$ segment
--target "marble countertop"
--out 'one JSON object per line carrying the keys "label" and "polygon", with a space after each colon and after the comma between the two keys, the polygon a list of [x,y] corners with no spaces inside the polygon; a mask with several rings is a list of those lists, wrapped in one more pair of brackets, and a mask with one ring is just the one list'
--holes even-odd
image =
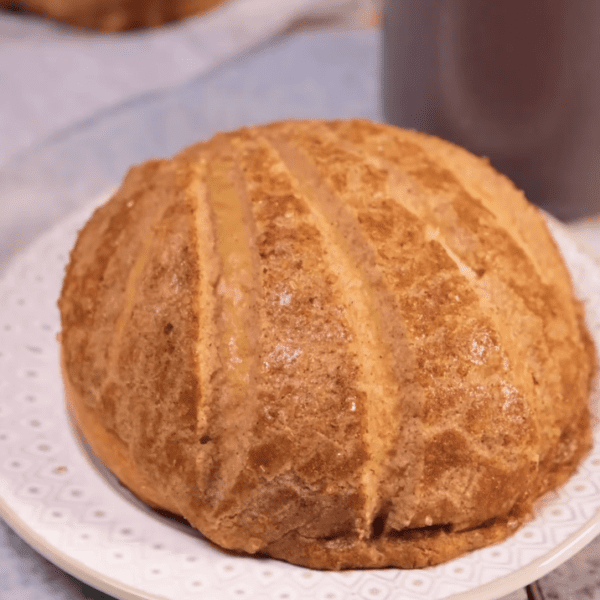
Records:
{"label": "marble countertop", "polygon": [[[64,207],[43,206],[42,188],[61,185],[60,177],[81,183],[71,168],[58,173],[50,151],[67,148],[62,143],[110,114],[114,105],[132,105],[160,90],[172,89],[211,71],[227,61],[316,26],[338,29],[364,27],[378,1],[338,0],[328,2],[290,0],[284,9],[274,10],[275,0],[239,0],[217,13],[169,27],[161,31],[139,32],[123,38],[112,36],[90,36],[72,28],[51,24],[39,19],[0,12],[0,152],[0,265],[7,263],[14,251],[32,241],[38,233],[76,207],[65,194]],[[110,600],[109,596],[71,577],[35,552],[0,519],[0,599],[5,600],[80,600],[84,598]],[[559,568],[542,577],[539,583],[545,598],[556,600],[587,599],[600,600],[600,537]],[[361,103],[351,104],[347,92],[362,94],[362,105],[376,102],[377,53],[372,43],[364,60],[367,82],[345,79],[347,88],[339,90],[349,116],[360,109]],[[600,216],[569,225],[585,246],[600,256]],[[114,167],[89,176],[95,181],[87,191],[97,191],[120,175]],[[115,152],[129,156],[125,141],[106,128],[103,135],[113,136]],[[22,163],[38,166],[35,182],[23,180]],[[293,103],[285,93],[270,99],[275,113],[280,102]],[[505,599],[523,600],[528,596],[520,589]],[[331,98],[320,99],[323,115],[330,109]],[[129,116],[126,127],[135,128],[134,117]],[[185,128],[186,124],[172,122],[171,128]],[[131,154],[133,161],[144,158],[141,150],[139,156]],[[23,197],[33,204],[24,207]],[[251,94],[248,87],[237,92]],[[70,183],[72,189],[83,189]]]}

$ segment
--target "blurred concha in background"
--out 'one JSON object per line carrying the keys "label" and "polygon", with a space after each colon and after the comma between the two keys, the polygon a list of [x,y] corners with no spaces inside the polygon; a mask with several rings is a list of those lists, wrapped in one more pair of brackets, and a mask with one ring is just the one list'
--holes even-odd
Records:
{"label": "blurred concha in background", "polygon": [[148,2],[141,0],[16,0],[8,2],[0,2],[0,8],[36,13],[61,22],[70,23],[84,28],[117,32],[132,29],[155,27],[204,13],[228,1],[229,0],[153,0]]}

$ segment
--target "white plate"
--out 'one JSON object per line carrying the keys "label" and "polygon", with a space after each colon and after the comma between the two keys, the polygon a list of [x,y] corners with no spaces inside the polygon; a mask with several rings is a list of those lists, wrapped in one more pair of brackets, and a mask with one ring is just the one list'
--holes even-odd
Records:
{"label": "white plate", "polygon": [[[420,570],[377,570],[334,573],[313,571],[273,560],[232,556],[214,547],[191,529],[152,512],[123,491],[93,465],[71,428],[65,411],[56,337],[59,329],[57,302],[65,264],[77,232],[92,210],[88,207],[58,225],[11,262],[0,282],[0,513],[16,532],[55,564],[93,586],[121,598],[216,599],[268,598],[274,600],[360,598],[374,600],[388,597],[406,600],[451,598],[486,600],[507,594],[546,574],[573,555],[600,533],[600,420],[598,394],[593,398],[595,448],[570,482],[538,503],[535,519],[506,542],[471,553],[441,566]],[[552,229],[570,268],[580,297],[586,302],[589,327],[600,347],[600,267],[570,238],[563,227],[552,221]]]}

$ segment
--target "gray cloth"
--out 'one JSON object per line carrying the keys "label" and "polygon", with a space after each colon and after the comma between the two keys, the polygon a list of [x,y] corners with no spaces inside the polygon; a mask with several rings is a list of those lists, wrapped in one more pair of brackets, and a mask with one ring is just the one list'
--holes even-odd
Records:
{"label": "gray cloth", "polygon": [[0,164],[30,148],[61,129],[90,117],[99,111],[149,91],[167,88],[183,83],[191,77],[208,71],[229,58],[240,55],[259,44],[306,20],[332,19],[345,24],[360,13],[365,0],[285,0],[234,0],[203,16],[192,18],[157,29],[134,31],[121,34],[92,33],[73,27],[52,23],[36,17],[0,12]]}

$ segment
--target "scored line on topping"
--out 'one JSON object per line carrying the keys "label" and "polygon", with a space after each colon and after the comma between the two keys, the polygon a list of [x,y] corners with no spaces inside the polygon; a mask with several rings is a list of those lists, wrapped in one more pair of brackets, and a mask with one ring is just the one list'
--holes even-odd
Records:
{"label": "scored line on topping", "polygon": [[[346,302],[346,313],[356,337],[355,349],[362,367],[361,385],[367,393],[367,443],[369,458],[363,467],[362,482],[366,498],[363,537],[372,536],[372,525],[379,512],[387,508],[380,505],[380,487],[389,474],[386,467],[392,446],[406,441],[409,448],[415,440],[400,440],[402,425],[396,431],[388,426],[401,411],[406,415],[405,423],[412,427],[419,414],[418,401],[410,391],[401,401],[399,390],[407,364],[400,364],[399,353],[407,360],[409,356],[405,341],[393,345],[391,339],[402,340],[405,336],[382,278],[371,258],[373,249],[362,233],[356,219],[320,175],[300,145],[268,133],[265,137],[281,158],[301,195],[309,200],[307,204],[322,235],[332,264],[339,279],[338,286],[342,297],[352,296],[352,301]],[[407,489],[403,491],[408,497],[412,491]],[[417,468],[414,460],[412,468]]]}

